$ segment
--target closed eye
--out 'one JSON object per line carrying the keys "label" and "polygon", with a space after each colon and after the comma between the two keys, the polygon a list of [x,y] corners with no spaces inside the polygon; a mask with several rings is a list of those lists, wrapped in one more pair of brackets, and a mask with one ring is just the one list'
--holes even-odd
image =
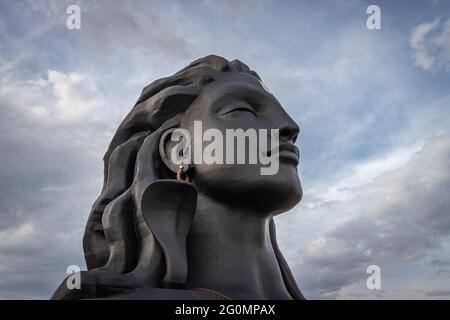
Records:
{"label": "closed eye", "polygon": [[226,108],[227,109],[220,113],[221,116],[234,112],[247,112],[252,114],[255,116],[257,116],[256,112],[251,108],[250,107],[242,106],[234,106],[236,107]]}

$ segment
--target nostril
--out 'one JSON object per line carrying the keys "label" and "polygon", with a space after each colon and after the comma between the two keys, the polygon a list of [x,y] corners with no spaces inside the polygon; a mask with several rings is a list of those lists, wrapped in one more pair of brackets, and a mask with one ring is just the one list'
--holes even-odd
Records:
{"label": "nostril", "polygon": [[284,139],[293,143],[295,143],[299,134],[299,130],[298,127],[291,126],[293,127],[284,127],[279,130],[280,137],[283,137]]}
{"label": "nostril", "polygon": [[285,137],[289,137],[291,134],[292,130],[289,128],[286,127],[281,129],[280,130],[279,132],[280,136]]}

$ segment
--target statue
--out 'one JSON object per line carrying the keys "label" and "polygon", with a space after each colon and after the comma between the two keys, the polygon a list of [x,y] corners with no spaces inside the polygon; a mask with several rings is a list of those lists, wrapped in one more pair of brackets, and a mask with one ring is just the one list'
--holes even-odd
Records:
{"label": "statue", "polygon": [[[81,288],[69,290],[64,280],[51,299],[304,299],[277,245],[273,216],[291,209],[301,200],[302,190],[297,171],[298,149],[293,145],[300,130],[277,100],[262,83],[258,74],[238,60],[231,61],[212,55],[195,61],[172,76],[158,80],[144,88],[135,106],[122,122],[114,136],[104,157],[104,185],[101,194],[94,204],[85,229],[83,244],[88,271],[81,271]],[[201,121],[204,128],[214,128],[222,132],[229,128],[279,129],[279,169],[275,175],[261,175],[257,164],[200,163],[186,166],[172,162],[170,155],[175,145],[171,135],[177,127],[193,132],[194,121]]]}

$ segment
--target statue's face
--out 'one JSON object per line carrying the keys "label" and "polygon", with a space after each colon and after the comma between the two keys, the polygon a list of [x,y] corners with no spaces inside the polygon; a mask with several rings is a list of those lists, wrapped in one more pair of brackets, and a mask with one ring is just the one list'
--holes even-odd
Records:
{"label": "statue's face", "polygon": [[[202,132],[212,128],[221,132],[223,139],[223,164],[214,163],[208,164],[204,162],[192,164],[192,173],[193,181],[200,191],[219,201],[232,205],[243,206],[260,211],[275,213],[285,211],[291,208],[300,201],[302,194],[301,184],[297,173],[298,159],[298,150],[294,145],[299,129],[296,123],[292,120],[273,95],[269,93],[255,77],[242,73],[226,73],[223,78],[209,85],[183,116],[181,123],[181,128],[187,129],[194,138],[194,121],[201,121],[202,127]],[[259,135],[262,129],[267,129],[269,142],[271,129],[279,129],[279,153],[269,153],[272,164],[261,164],[258,156],[256,164],[249,164],[249,144],[247,140],[244,149],[239,151],[235,140],[234,163],[226,163],[227,151],[225,146],[227,137],[226,129],[251,129]],[[237,164],[236,153],[245,152],[245,164]],[[261,169],[271,167],[277,172],[272,175],[263,175]],[[265,145],[257,151],[266,153],[273,148],[269,145]],[[203,151],[212,141],[203,141]],[[273,161],[278,161],[278,168]]]}

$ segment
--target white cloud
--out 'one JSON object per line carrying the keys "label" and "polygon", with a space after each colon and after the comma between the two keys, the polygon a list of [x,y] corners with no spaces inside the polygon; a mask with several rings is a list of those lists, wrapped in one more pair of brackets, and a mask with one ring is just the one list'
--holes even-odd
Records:
{"label": "white cloud", "polygon": [[12,112],[24,118],[44,122],[63,123],[74,123],[83,120],[87,117],[92,117],[100,108],[102,104],[98,98],[95,86],[89,78],[75,71],[67,73],[56,70],[48,69],[45,78],[38,78],[34,80],[23,80],[8,74],[4,75],[0,78],[2,85],[0,89],[0,101],[3,107],[13,109]]}
{"label": "white cloud", "polygon": [[65,73],[55,70],[47,70],[47,79],[40,79],[33,83],[39,86],[44,90],[50,87],[56,100],[54,105],[40,106],[31,106],[32,113],[38,117],[53,117],[58,121],[76,121],[81,119],[86,116],[96,108],[100,103],[95,95],[95,88],[91,82],[78,72]]}
{"label": "white cloud", "polygon": [[441,69],[446,71],[450,71],[450,18],[445,23],[441,23],[440,19],[435,19],[434,21],[421,23],[413,29],[410,39],[410,44],[414,51],[415,64],[425,70],[431,71]]}
{"label": "white cloud", "polygon": [[5,250],[16,249],[28,245],[28,243],[32,241],[33,236],[34,232],[34,226],[28,222],[23,224],[16,228],[0,231],[0,249]]}
{"label": "white cloud", "polygon": [[381,176],[394,172],[401,169],[410,162],[413,157],[422,150],[425,141],[420,141],[411,146],[404,147],[382,156],[359,163],[354,164],[342,169],[340,175],[344,177],[330,186],[313,188],[311,192],[318,195],[316,200],[308,204],[311,208],[318,204],[335,201],[344,202],[351,200],[367,190],[364,189],[357,191],[362,187],[373,185],[375,180]]}

